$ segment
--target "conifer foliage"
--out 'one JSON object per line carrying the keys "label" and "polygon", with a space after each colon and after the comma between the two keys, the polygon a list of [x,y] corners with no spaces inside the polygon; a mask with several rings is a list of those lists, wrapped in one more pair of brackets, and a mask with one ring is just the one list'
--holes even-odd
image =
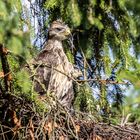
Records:
{"label": "conifer foliage", "polygon": [[[87,82],[93,89],[93,95],[96,96],[97,102],[96,104],[100,106],[100,111],[107,115],[110,111],[112,112],[111,108],[114,108],[113,113],[116,109],[122,111],[121,107],[123,103],[124,92],[122,86],[128,88],[129,82],[133,84],[137,88],[139,81],[138,76],[139,70],[139,64],[137,60],[137,57],[139,54],[138,48],[139,44],[137,39],[138,37],[138,21],[136,21],[137,16],[134,14],[139,11],[134,9],[136,2],[123,1],[119,0],[118,1],[92,0],[83,1],[73,0],[66,1],[62,0],[48,0],[43,4],[48,11],[50,23],[53,19],[60,18],[64,20],[71,28],[73,32],[73,41],[75,48],[73,53],[74,61],[80,68],[83,72],[84,80],[93,79]],[[94,89],[98,89],[98,91],[94,90]]]}
{"label": "conifer foliage", "polygon": [[[128,122],[140,122],[139,106],[140,104],[139,98],[140,80],[139,57],[140,51],[139,47],[140,29],[139,19],[140,9],[139,11],[140,3],[138,0],[131,1],[127,0],[107,0],[38,0],[34,1],[30,0],[24,1],[13,0],[9,1],[3,0],[0,3],[0,90],[0,139],[42,139],[68,139],[66,138],[77,139],[81,138],[90,139],[113,139],[113,137],[120,139],[139,139],[138,131],[139,127],[135,124],[128,125]],[[56,19],[60,19],[66,23],[71,29],[71,35],[68,42],[63,42],[65,51],[68,58],[83,74],[79,79],[73,79],[75,95],[73,102],[73,109],[70,111],[63,107],[55,97],[48,93],[46,94],[47,99],[39,96],[33,89],[33,83],[29,74],[24,66],[28,65],[30,68],[30,61],[38,52],[43,46],[47,39],[47,33],[50,23]],[[106,123],[112,124],[109,127]],[[34,75],[35,71],[30,72]],[[133,91],[128,90],[131,87]],[[124,137],[118,136],[119,135],[124,135]],[[106,128],[110,130],[108,133]]]}

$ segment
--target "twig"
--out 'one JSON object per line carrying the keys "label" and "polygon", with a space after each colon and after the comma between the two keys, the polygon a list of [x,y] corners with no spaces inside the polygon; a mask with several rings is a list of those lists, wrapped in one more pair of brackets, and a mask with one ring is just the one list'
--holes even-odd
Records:
{"label": "twig", "polygon": [[3,139],[4,140],[5,140],[5,137],[2,126],[1,124],[1,129],[2,133],[0,135],[2,135]]}
{"label": "twig", "polygon": [[[67,110],[66,109],[66,114],[67,112],[68,116],[70,119],[72,123],[75,130],[76,136],[75,136],[70,128],[70,126],[69,129],[73,135],[77,140],[79,139],[78,136],[76,129],[75,123],[74,123],[73,119]],[[69,124],[67,125],[69,126]],[[68,120],[69,120],[69,119],[68,118]]]}
{"label": "twig", "polygon": [[128,132],[133,134],[140,135],[139,133],[134,130],[132,131],[133,130],[124,129],[118,126],[112,125],[111,123],[111,126],[120,130],[124,132]]}
{"label": "twig", "polygon": [[86,80],[75,80],[80,83],[83,82],[97,81],[101,83],[102,84],[128,84],[124,82],[113,81],[106,79],[88,79]]}

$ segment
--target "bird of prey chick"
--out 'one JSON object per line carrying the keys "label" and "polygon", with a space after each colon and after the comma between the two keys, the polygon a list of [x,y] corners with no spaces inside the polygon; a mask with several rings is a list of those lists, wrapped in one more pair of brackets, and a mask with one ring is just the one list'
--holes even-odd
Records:
{"label": "bird of prey chick", "polygon": [[68,38],[68,37],[71,33],[69,27],[62,22],[60,21],[54,21],[50,26],[50,28],[48,32],[48,40],[45,45],[45,46],[41,52],[34,58],[33,63],[36,69],[36,72],[34,76],[34,87],[35,91],[41,94],[51,93],[56,96],[59,101],[64,107],[68,107],[69,108],[74,97],[73,85],[73,81],[71,77],[77,72],[72,64],[69,62],[67,57],[64,51],[62,41]]}

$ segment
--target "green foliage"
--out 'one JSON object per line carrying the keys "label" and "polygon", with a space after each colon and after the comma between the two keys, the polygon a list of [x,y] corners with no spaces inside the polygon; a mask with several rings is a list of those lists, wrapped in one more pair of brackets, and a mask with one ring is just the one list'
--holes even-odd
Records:
{"label": "green foliage", "polygon": [[8,15],[8,14],[5,3],[2,1],[0,1],[0,17],[1,19],[5,19]]}
{"label": "green foliage", "polygon": [[22,45],[21,40],[16,37],[12,37],[10,38],[12,39],[8,40],[8,44],[7,44],[10,48],[15,54],[21,54],[22,52]]}
{"label": "green foliage", "polygon": [[81,14],[79,9],[78,2],[77,0],[72,0],[70,1],[69,1],[66,8],[67,8],[66,11],[67,14],[68,12],[67,18],[70,18],[71,22],[75,27],[80,25],[81,21]]}
{"label": "green foliage", "polygon": [[[139,32],[140,28],[140,20],[139,16],[140,10],[140,4],[138,0],[131,1],[127,0],[110,1],[100,0],[101,1],[93,0],[82,1],[74,0],[70,0],[66,1],[62,0],[56,1],[58,0],[47,0],[45,4],[46,9],[49,11],[49,21],[56,20],[54,19],[60,18],[67,23],[68,23],[76,35],[74,44],[79,53],[83,53],[82,56],[86,57],[87,62],[89,62],[90,68],[85,69],[87,70],[92,69],[93,74],[90,78],[94,77],[100,79],[103,72],[106,76],[110,76],[112,70],[116,70],[117,76],[117,80],[121,81],[124,80],[128,80],[134,85],[135,89],[139,89],[139,65],[138,60],[140,52],[140,45],[139,40],[140,36]],[[108,108],[107,93],[106,86],[102,89],[100,84],[97,84],[100,90],[101,94],[99,98],[100,104],[100,108],[105,107],[106,109],[111,111],[111,108]],[[85,94],[79,94],[79,100],[77,96],[77,101],[83,100],[83,102],[87,102]],[[72,59],[70,52],[66,52],[70,60]],[[94,66],[90,61],[94,61]],[[131,49],[135,52],[132,54]],[[89,91],[83,91],[86,93]]]}
{"label": "green foliage", "polygon": [[134,121],[139,123],[140,121],[140,108],[139,110],[140,100],[139,91],[140,90],[136,91],[133,89],[131,89],[129,93],[129,94],[130,95],[125,98],[125,102],[123,106],[124,111],[124,115],[126,115],[130,114],[129,121],[134,122]]}
{"label": "green foliage", "polygon": [[[29,78],[29,74],[24,70],[20,70],[22,71],[16,73],[17,81],[17,85],[22,88],[20,89],[25,93],[29,93],[32,88],[32,84]],[[27,95],[30,96],[32,95]]]}
{"label": "green foliage", "polygon": [[23,25],[25,25],[25,23],[22,19],[21,21],[21,3],[17,0],[15,4],[15,0],[13,0],[8,2],[1,1],[0,4],[0,21],[0,33],[1,31],[0,38],[0,43],[3,44],[11,51],[16,54],[21,55],[21,56],[27,58],[25,57],[30,58],[30,53],[28,48],[30,48],[30,34],[26,32],[23,32]]}
{"label": "green foliage", "polygon": [[119,74],[120,74],[122,79],[126,79],[130,81],[132,84],[133,82],[133,84],[135,87],[135,89],[139,89],[140,85],[140,77],[139,79],[140,75],[140,70],[138,69],[134,71],[125,70],[120,72]]}
{"label": "green foliage", "polygon": [[[74,57],[72,53],[72,51],[74,51],[75,48],[72,48],[71,46],[70,47],[68,43],[64,42],[63,43],[64,51],[67,56],[67,57],[69,61],[70,62],[74,64]],[[72,49],[73,49],[73,50],[69,50]],[[73,44],[69,44],[71,45]]]}
{"label": "green foliage", "polygon": [[74,103],[74,107],[78,110],[90,113],[91,114],[93,114],[95,111],[95,105],[94,98],[92,94],[92,91],[88,84],[84,83],[86,84],[84,84],[81,86],[77,87],[77,91],[76,92],[77,96]]}
{"label": "green foliage", "polygon": [[[64,0],[50,0],[46,1],[44,5],[47,10],[48,8],[51,17],[52,17],[53,20],[55,16],[56,17],[59,18],[62,17],[69,22],[75,26],[75,27],[80,25],[82,18],[80,10],[78,5],[78,1],[76,0],[69,0],[66,4]],[[57,14],[53,12],[56,11],[58,12],[57,15],[55,15]],[[60,17],[59,16],[60,14]]]}
{"label": "green foliage", "polygon": [[74,64],[74,58],[70,50],[69,49],[65,49],[67,50],[65,51],[69,61]]}
{"label": "green foliage", "polygon": [[140,10],[140,4],[138,0],[131,1],[127,0],[125,0],[125,5],[127,9],[127,10],[129,13],[130,19],[129,17],[130,25],[130,33],[132,37],[133,44],[134,46],[133,45],[135,52],[136,56],[138,57],[140,53],[140,47],[139,47],[140,45],[139,40],[138,42],[140,35],[139,31],[140,29],[140,19],[139,15],[140,11],[139,8]]}
{"label": "green foliage", "polygon": [[48,10],[53,9],[59,6],[59,2],[61,1],[52,0],[48,0],[50,1],[46,1],[45,5],[44,5],[46,9],[47,7]]}
{"label": "green foliage", "polygon": [[[26,19],[22,19],[21,15],[22,11],[21,2],[17,0],[12,0],[10,1],[0,1],[0,44],[3,44],[10,52],[6,57],[8,58],[8,62],[10,67],[12,78],[12,83],[13,93],[10,93],[14,95],[14,96],[23,97],[28,101],[32,101],[35,102],[35,103],[38,108],[38,110],[46,108],[46,106],[38,100],[38,96],[37,93],[34,93],[33,88],[33,84],[30,79],[30,77],[26,70],[21,67],[26,64],[26,61],[32,57],[32,47],[30,41],[30,36],[29,32],[24,32],[23,30],[23,26],[27,22],[23,21]],[[2,71],[2,67],[0,62],[0,71]],[[0,81],[2,85],[3,87],[3,80]]]}

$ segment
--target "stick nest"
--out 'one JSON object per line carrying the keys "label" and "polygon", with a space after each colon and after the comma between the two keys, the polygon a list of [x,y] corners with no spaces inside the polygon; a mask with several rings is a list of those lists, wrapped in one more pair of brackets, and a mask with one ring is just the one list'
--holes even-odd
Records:
{"label": "stick nest", "polygon": [[81,112],[77,112],[73,110],[69,110],[65,108],[58,102],[53,103],[50,96],[46,101],[47,110],[42,111],[38,111],[34,102],[27,101],[25,98],[21,98],[11,95],[3,97],[1,96],[0,103],[0,122],[1,126],[0,133],[0,139],[3,140],[31,140],[69,140],[73,139],[80,140],[140,140],[140,129],[138,124],[133,124],[115,125],[107,123],[99,122],[97,121],[96,117],[90,115],[86,113]]}

